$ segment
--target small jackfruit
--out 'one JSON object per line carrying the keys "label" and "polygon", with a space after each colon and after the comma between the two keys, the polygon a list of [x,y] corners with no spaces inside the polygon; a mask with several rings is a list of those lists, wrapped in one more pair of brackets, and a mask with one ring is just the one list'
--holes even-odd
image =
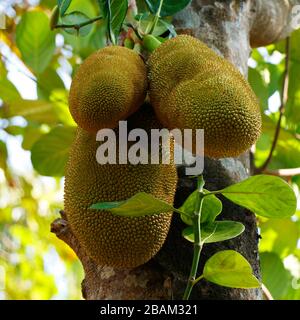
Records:
{"label": "small jackfruit", "polygon": [[[123,217],[114,215],[107,211],[103,211],[88,209],[93,203],[125,200],[140,192],[147,192],[172,205],[177,181],[177,173],[174,163],[168,164],[111,164],[99,165],[96,160],[96,152],[101,142],[96,142],[95,135],[78,128],[76,137],[71,150],[66,170],[65,183],[65,211],[72,230],[90,257],[101,265],[106,265],[114,267],[121,267],[132,268],[145,263],[156,254],[164,242],[169,229],[172,212],[140,217]],[[141,128],[148,131],[152,128],[160,128],[152,110],[143,106],[140,110],[128,119],[128,128]]]}
{"label": "small jackfruit", "polygon": [[[261,115],[257,98],[248,83],[237,69],[228,61],[221,57],[199,40],[193,37],[184,34],[163,43],[152,53],[148,61],[150,89],[150,100],[160,122],[169,129],[194,129],[193,133],[198,129],[204,129],[204,155],[215,158],[235,157],[249,149],[258,139],[261,129]],[[195,133],[192,152],[196,150]]]}
{"label": "small jackfruit", "polygon": [[96,132],[101,129],[106,128],[115,128],[120,120],[124,120],[138,109],[144,101],[147,90],[147,76],[146,67],[140,56],[132,50],[118,46],[111,46],[98,50],[86,59],[78,69],[75,75],[70,89],[69,100],[70,111],[76,123],[82,128],[89,132]]}

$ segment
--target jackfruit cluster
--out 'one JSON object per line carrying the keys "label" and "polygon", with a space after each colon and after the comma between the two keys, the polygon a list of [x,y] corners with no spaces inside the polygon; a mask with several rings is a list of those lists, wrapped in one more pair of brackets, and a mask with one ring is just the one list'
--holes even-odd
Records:
{"label": "jackfruit cluster", "polygon": [[[140,192],[149,193],[160,199],[172,204],[174,197],[177,180],[177,175],[174,163],[168,164],[140,164],[136,165],[128,164],[111,164],[99,165],[96,160],[96,151],[101,143],[96,141],[95,134],[87,132],[83,128],[78,128],[75,140],[71,149],[66,169],[65,182],[65,209],[69,223],[73,232],[90,257],[101,265],[132,268],[145,263],[155,255],[165,241],[169,229],[172,212],[140,217],[123,217],[114,215],[107,211],[88,209],[93,203],[125,200]],[[155,116],[153,110],[147,106],[143,106],[140,110],[128,119],[128,128],[143,128],[149,132],[151,128],[161,128]]]}
{"label": "jackfruit cluster", "polygon": [[120,120],[124,120],[136,111],[144,101],[147,91],[147,82],[146,67],[141,57],[135,51],[119,46],[110,46],[97,51],[86,59],[78,69],[73,79],[70,90],[69,99],[69,105],[71,114],[78,125],[87,131],[94,132],[104,128],[115,128]]}
{"label": "jackfruit cluster", "polygon": [[[152,53],[148,61],[148,74],[150,86],[149,92],[152,105],[160,122],[167,128],[192,129],[204,129],[204,152],[206,156],[217,158],[234,157],[240,155],[251,147],[259,137],[261,129],[261,115],[257,98],[248,83],[241,74],[230,62],[219,56],[198,39],[187,35],[181,35],[163,43]],[[195,136],[192,151],[196,151]]]}
{"label": "jackfruit cluster", "polygon": [[[217,158],[237,156],[248,149],[258,138],[261,126],[261,118],[257,99],[247,82],[235,67],[215,53],[199,40],[189,36],[179,36],[165,42],[153,52],[148,62],[148,80],[146,67],[142,59],[131,50],[118,46],[101,49],[86,59],[77,72],[72,83],[69,100],[71,114],[79,126],[70,154],[66,169],[65,182],[65,210],[71,229],[89,256],[101,265],[131,268],[144,264],[156,254],[163,244],[168,233],[172,213],[170,212],[141,217],[123,217],[114,215],[108,211],[88,209],[94,203],[126,200],[140,192],[146,192],[173,205],[177,179],[176,168],[174,164],[174,147],[171,140],[170,164],[118,164],[99,164],[96,158],[97,150],[102,143],[96,141],[96,133],[99,129],[108,128],[114,129],[118,148],[119,132],[117,126],[120,120],[128,120],[128,130],[136,128],[145,129],[150,138],[150,129],[166,127],[170,129],[205,129],[205,155]],[[148,84],[151,105],[145,102]]]}

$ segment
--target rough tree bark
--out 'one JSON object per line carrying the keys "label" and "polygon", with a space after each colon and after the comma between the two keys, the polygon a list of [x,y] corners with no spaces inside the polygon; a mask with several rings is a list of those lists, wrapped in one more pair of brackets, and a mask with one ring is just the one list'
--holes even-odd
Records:
{"label": "rough tree bark", "polygon": [[[269,1],[265,0],[226,0],[222,1],[206,0],[194,0],[187,8],[175,16],[174,21],[178,33],[187,33],[199,38],[218,53],[231,61],[241,72],[246,78],[247,74],[247,62],[251,51],[251,47],[267,45],[285,37],[292,31],[290,22],[292,6],[296,4],[300,4],[300,0]],[[165,244],[156,257],[146,264],[135,269],[118,269],[98,265],[88,258],[70,229],[66,217],[62,211],[62,217],[52,222],[51,231],[68,244],[75,252],[82,263],[85,273],[85,278],[82,283],[82,291],[84,299],[181,299],[189,272],[192,256],[192,246],[180,236],[184,226],[178,217],[174,215],[169,235]],[[217,251],[227,249],[234,249],[244,255],[252,265],[255,274],[259,277],[258,236],[255,217],[252,213],[234,205],[222,198],[224,206],[221,218],[241,221],[245,225],[246,229],[242,236],[232,240],[213,245],[207,245],[204,249],[201,260],[200,269],[206,260]],[[248,152],[238,158],[232,158],[217,160],[205,159],[204,177],[207,183],[206,188],[210,190],[220,189],[250,176],[250,154]],[[193,290],[192,299],[262,299],[262,294],[260,289],[250,290],[227,289],[204,281]],[[195,182],[184,176],[184,167],[178,168],[179,180],[175,202],[175,206],[180,206],[186,198],[195,188]]]}

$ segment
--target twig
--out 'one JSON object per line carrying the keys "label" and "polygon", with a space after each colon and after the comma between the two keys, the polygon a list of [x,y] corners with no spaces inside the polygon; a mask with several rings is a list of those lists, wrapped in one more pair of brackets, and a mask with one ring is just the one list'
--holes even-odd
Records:
{"label": "twig", "polygon": [[274,300],[273,296],[272,295],[268,289],[263,283],[262,286],[262,291],[264,296],[266,300]]}
{"label": "twig", "polygon": [[102,16],[98,16],[94,18],[83,22],[82,23],[74,24],[63,24],[55,25],[54,28],[73,28],[77,30],[78,30],[83,27],[87,25],[91,24],[104,18]]}
{"label": "twig", "polygon": [[266,173],[272,175],[281,177],[285,177],[287,178],[292,177],[298,175],[300,175],[300,168],[290,168],[292,169],[287,169],[269,170],[265,170]]}
{"label": "twig", "polygon": [[258,174],[264,172],[268,166],[272,159],[274,151],[276,147],[280,132],[282,120],[285,111],[285,107],[288,99],[289,77],[290,55],[290,40],[289,36],[286,40],[286,50],[285,67],[283,83],[281,94],[281,105],[279,109],[279,117],[275,131],[275,133],[271,148],[269,154],[267,158],[261,167],[257,168],[256,167],[255,173]]}

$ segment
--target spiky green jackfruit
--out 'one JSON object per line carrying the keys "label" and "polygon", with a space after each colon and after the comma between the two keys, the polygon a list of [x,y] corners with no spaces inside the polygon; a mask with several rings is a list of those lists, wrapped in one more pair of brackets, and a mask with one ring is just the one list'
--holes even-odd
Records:
{"label": "spiky green jackfruit", "polygon": [[111,46],[99,50],[88,57],[78,69],[73,79],[69,96],[69,105],[71,114],[78,125],[82,128],[89,132],[96,132],[101,129],[106,128],[115,128],[120,120],[124,120],[138,109],[144,101],[147,90],[147,80],[146,67],[140,56],[132,50],[118,46]]}
{"label": "spiky green jackfruit", "polygon": [[[234,157],[239,155],[251,147],[259,137],[261,129],[261,115],[257,98],[248,83],[237,69],[228,61],[219,56],[198,39],[186,35],[182,35],[165,42],[156,49],[151,55],[148,62],[150,90],[150,100],[160,122],[169,129],[195,129],[204,129],[204,149],[205,155],[215,158]],[[195,152],[195,135],[194,137],[193,151]]]}
{"label": "spiky green jackfruit", "polygon": [[[93,203],[125,200],[140,192],[146,192],[172,204],[174,197],[177,180],[177,175],[174,163],[168,164],[139,164],[135,165],[129,164],[111,164],[99,165],[96,160],[96,151],[101,142],[96,142],[95,135],[78,128],[77,134],[71,150],[66,170],[65,183],[65,211],[72,230],[89,256],[101,265],[132,268],[145,263],[155,255],[164,242],[168,232],[172,213],[165,213],[135,218],[116,216],[107,211],[101,211],[88,209]],[[142,128],[148,131],[152,128],[159,128],[160,126],[155,118],[152,110],[142,106],[140,110],[128,119],[128,128]]]}

